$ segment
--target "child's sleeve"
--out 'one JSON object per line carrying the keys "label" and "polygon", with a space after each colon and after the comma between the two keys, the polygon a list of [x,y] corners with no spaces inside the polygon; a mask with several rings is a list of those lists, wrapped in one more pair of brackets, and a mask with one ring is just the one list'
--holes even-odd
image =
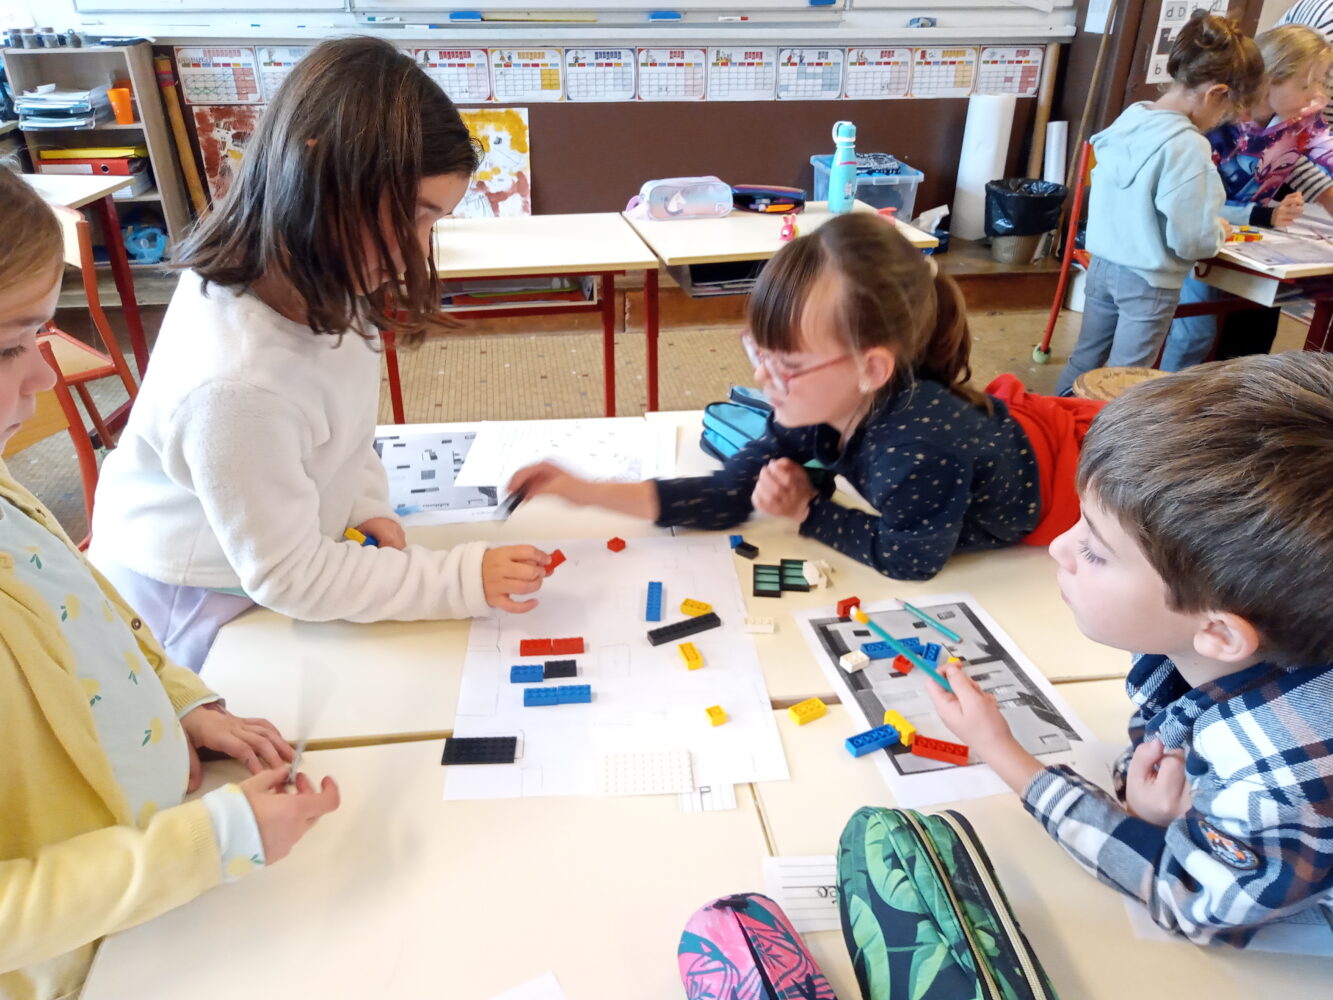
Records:
{"label": "child's sleeve", "polygon": [[41,849],[34,856],[0,860],[0,970],[20,969],[66,953],[106,935],[142,923],[191,900],[221,881],[219,850],[207,808],[201,800],[159,811],[144,829],[127,826],[108,826]]}
{"label": "child's sleeve", "polygon": [[189,418],[173,420],[161,455],[165,472],[197,495],[208,525],[247,594],[260,605],[298,619],[316,621],[431,620],[477,616],[488,611],[480,574],[485,542],[464,543],[444,551],[409,545],[405,550],[358,546],[322,534],[320,527],[321,498],[318,485],[306,471],[306,423],[294,403],[278,395],[243,383],[216,382],[200,387],[188,398]]}
{"label": "child's sleeve", "polygon": [[[1155,923],[1199,943],[1221,942],[1244,947],[1257,925],[1289,915],[1333,888],[1333,838],[1326,795],[1321,809],[1299,795],[1274,795],[1274,790],[1257,781],[1235,781],[1213,799],[1225,805],[1226,816],[1205,815],[1194,810],[1163,828],[1135,817],[1095,785],[1061,764],[1044,770],[1032,779],[1023,795],[1025,807],[1085,870],[1110,886],[1145,903]],[[1333,781],[1326,771],[1321,783]]]}
{"label": "child's sleeve", "polygon": [[1156,194],[1155,204],[1164,226],[1165,244],[1182,260],[1195,261],[1214,257],[1225,243],[1225,233],[1219,220],[1224,213],[1225,191],[1216,169],[1210,167],[1192,175],[1185,181],[1165,190],[1159,189]]}
{"label": "child's sleeve", "polygon": [[355,527],[372,518],[379,517],[398,519],[390,503],[387,474],[379,455],[372,446],[367,449],[359,494],[354,501],[349,518],[349,527]]}
{"label": "child's sleeve", "polygon": [[723,468],[709,476],[656,480],[659,509],[658,527],[681,526],[704,530],[722,530],[741,524],[754,512],[751,497],[761,471],[769,461],[782,457],[796,457],[793,443],[777,435],[770,422],[769,430],[763,435],[751,441],[725,462]]}

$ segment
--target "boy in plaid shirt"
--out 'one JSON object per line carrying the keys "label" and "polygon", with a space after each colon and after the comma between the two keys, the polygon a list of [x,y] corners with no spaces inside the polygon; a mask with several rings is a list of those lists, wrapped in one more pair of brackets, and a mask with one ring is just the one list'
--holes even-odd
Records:
{"label": "boy in plaid shirt", "polygon": [[1333,356],[1294,352],[1211,364],[1141,384],[1110,404],[1096,419],[1082,447],[1079,477],[1083,519],[1051,545],[1063,597],[1086,636],[1109,645],[1137,652],[1126,686],[1137,707],[1129,726],[1131,745],[1117,764],[1115,799],[1065,766],[1045,767],[1016,743],[997,707],[956,665],[943,668],[954,694],[926,685],[941,719],[1021,796],[1026,807],[1084,868],[1108,884],[1144,902],[1157,924],[1200,943],[1246,944],[1259,926],[1316,905],[1333,906]]}

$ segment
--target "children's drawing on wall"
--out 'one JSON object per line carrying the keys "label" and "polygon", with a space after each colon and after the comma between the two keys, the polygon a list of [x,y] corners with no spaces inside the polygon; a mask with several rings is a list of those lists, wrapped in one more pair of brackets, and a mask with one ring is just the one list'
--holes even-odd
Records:
{"label": "children's drawing on wall", "polygon": [[481,163],[467,194],[454,212],[456,216],[471,218],[483,217],[531,215],[531,172],[528,115],[527,108],[458,109],[472,135],[481,143],[484,151]]}
{"label": "children's drawing on wall", "polygon": [[191,109],[204,165],[204,170],[211,198],[215,204],[226,194],[239,166],[243,150],[253,133],[264,107],[263,105],[195,105]]}

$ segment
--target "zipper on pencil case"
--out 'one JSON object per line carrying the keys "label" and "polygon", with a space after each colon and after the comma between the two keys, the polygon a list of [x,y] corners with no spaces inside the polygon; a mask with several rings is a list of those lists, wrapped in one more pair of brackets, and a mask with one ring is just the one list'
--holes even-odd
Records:
{"label": "zipper on pencil case", "polygon": [[1003,1000],[1003,994],[995,980],[992,971],[983,959],[983,954],[947,874],[947,870],[940,859],[933,842],[919,820],[918,815],[911,810],[901,810],[901,814],[911,828],[917,840],[929,859],[938,879],[949,899],[951,908],[963,931],[968,949],[972,957],[983,1000]]}
{"label": "zipper on pencil case", "polygon": [[1013,919],[1011,909],[995,874],[993,866],[981,846],[973,828],[964,816],[952,810],[947,810],[936,815],[953,829],[964,849],[966,859],[984,890],[994,912],[1003,926],[1006,937],[1017,957],[1034,1000],[1057,1000],[1054,994],[1047,991],[1044,977],[1039,970],[1038,961],[1026,937]]}

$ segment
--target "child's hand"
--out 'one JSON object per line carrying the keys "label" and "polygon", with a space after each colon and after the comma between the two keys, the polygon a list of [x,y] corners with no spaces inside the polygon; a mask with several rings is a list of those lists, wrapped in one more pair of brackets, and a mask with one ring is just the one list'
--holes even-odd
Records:
{"label": "child's hand", "polygon": [[186,735],[189,748],[190,767],[187,791],[195,791],[203,779],[197,749],[204,748],[223,753],[240,761],[255,775],[267,768],[278,768],[293,759],[294,751],[267,719],[243,718],[232,715],[218,701],[194,708],[180,719],[180,723]]}
{"label": "child's hand", "polygon": [[949,683],[953,693],[947,692],[939,685],[930,680],[925,683],[926,691],[941,720],[960,740],[976,750],[983,757],[988,757],[991,750],[1014,740],[1012,733],[993,695],[981,690],[958,664],[946,664],[937,668]]}
{"label": "child's hand", "polygon": [[542,461],[522,468],[513,475],[507,487],[508,494],[524,491],[529,498],[540,495],[551,495],[558,496],[575,503],[582,502],[577,495],[579,487],[585,485],[586,481],[574,476],[554,463]]}
{"label": "child's hand", "polygon": [[1228,221],[1225,218],[1217,217],[1224,231],[1224,242],[1230,240],[1234,233],[1234,229]]}
{"label": "child's hand", "polygon": [[1185,815],[1192,806],[1192,792],[1185,772],[1184,753],[1180,750],[1165,751],[1161,741],[1155,738],[1143,742],[1135,750],[1128,766],[1125,791],[1126,801],[1132,813],[1150,823],[1164,827]]}
{"label": "child's hand", "polygon": [[298,773],[292,793],[287,784],[289,768],[285,766],[265,771],[246,780],[240,785],[253,811],[262,841],[266,864],[272,864],[286,856],[294,845],[314,824],[321,816],[338,808],[340,801],[338,787],[331,777],[324,777],[319,793],[315,791],[308,777]]}
{"label": "child's hand", "polygon": [[373,517],[356,526],[356,529],[365,535],[374,537],[379,547],[386,548],[404,549],[406,545],[405,533],[401,523],[392,518],[384,517]]}
{"label": "child's hand", "polygon": [[537,606],[538,601],[534,599],[518,602],[512,599],[512,594],[528,594],[537,591],[545,578],[545,566],[551,561],[548,554],[532,546],[518,545],[490,549],[485,552],[482,562],[482,574],[485,597],[489,605],[514,613],[526,612]]}
{"label": "child's hand", "polygon": [[781,458],[767,463],[761,472],[751,497],[753,508],[769,515],[791,518],[800,524],[809,513],[809,503],[818,496],[805,469],[791,459]]}
{"label": "child's hand", "polygon": [[1300,192],[1294,192],[1285,198],[1275,207],[1272,217],[1272,223],[1275,228],[1284,228],[1288,226],[1302,215],[1304,210],[1304,198]]}

